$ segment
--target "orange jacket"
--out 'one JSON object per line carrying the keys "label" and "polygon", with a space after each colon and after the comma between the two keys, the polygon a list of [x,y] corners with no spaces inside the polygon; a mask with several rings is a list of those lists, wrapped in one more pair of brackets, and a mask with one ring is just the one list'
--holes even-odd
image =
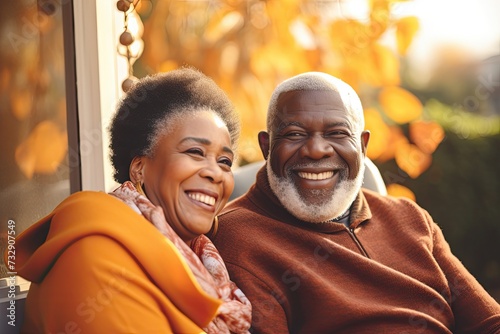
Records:
{"label": "orange jacket", "polygon": [[16,261],[18,274],[32,282],[26,302],[25,319],[22,332],[33,333],[199,333],[215,316],[221,301],[206,294],[199,285],[183,258],[174,245],[157,230],[149,221],[119,200],[105,193],[84,191],[72,195],[65,200],[51,213],[26,230],[18,237],[16,245],[17,256]]}

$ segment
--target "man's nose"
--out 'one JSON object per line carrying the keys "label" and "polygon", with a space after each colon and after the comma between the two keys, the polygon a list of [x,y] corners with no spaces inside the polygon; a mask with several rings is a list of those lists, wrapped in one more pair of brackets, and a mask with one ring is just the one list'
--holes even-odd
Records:
{"label": "man's nose", "polygon": [[317,134],[309,136],[301,149],[301,153],[302,157],[306,157],[311,159],[318,160],[325,158],[330,157],[334,154],[334,150],[331,144],[320,134]]}

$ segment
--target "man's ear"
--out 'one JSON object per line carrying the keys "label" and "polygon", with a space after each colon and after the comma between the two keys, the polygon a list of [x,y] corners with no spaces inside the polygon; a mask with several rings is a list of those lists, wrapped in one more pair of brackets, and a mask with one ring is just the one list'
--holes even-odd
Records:
{"label": "man's ear", "polygon": [[258,134],[258,139],[260,148],[263,155],[266,160],[267,160],[269,153],[269,135],[268,133],[264,131],[260,131]]}
{"label": "man's ear", "polygon": [[362,151],[365,157],[366,157],[367,152],[367,148],[369,141],[370,135],[370,131],[368,130],[366,130],[361,133],[361,145]]}
{"label": "man's ear", "polygon": [[135,156],[132,160],[130,164],[129,173],[129,177],[132,182],[134,184],[138,182],[143,183],[143,175],[142,171],[144,166],[144,156]]}

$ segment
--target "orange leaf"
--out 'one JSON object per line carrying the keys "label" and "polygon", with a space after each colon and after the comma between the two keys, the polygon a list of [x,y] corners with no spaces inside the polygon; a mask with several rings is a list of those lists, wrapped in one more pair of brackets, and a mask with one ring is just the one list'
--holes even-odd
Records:
{"label": "orange leaf", "polygon": [[387,191],[389,195],[397,197],[403,197],[411,199],[411,200],[416,201],[416,197],[414,193],[408,188],[399,184],[394,183],[387,186]]}
{"label": "orange leaf", "polygon": [[347,57],[343,67],[357,73],[364,82],[376,87],[379,86],[388,86],[399,85],[400,81],[399,70],[399,61],[394,52],[388,48],[377,43],[370,43],[361,48],[350,51],[352,55]]}
{"label": "orange leaf", "polygon": [[405,55],[415,35],[419,28],[419,22],[417,17],[413,16],[409,16],[400,19],[396,24],[396,39],[397,43],[398,51],[401,55]]}
{"label": "orange leaf", "polygon": [[[377,161],[382,162],[387,161],[394,158],[397,149],[399,145],[407,144],[408,140],[402,132],[401,128],[392,125],[389,129],[389,137],[387,141],[387,145],[385,149],[377,159]],[[371,145],[371,139],[370,137],[369,147],[368,152],[369,152]]]}
{"label": "orange leaf", "polygon": [[12,111],[17,120],[22,121],[29,117],[32,108],[33,98],[33,93],[27,89],[19,90],[15,89],[10,92],[11,105]]}
{"label": "orange leaf", "polygon": [[16,148],[15,155],[16,162],[23,173],[27,178],[31,178],[34,173],[49,174],[55,172],[65,157],[67,150],[67,136],[66,132],[60,130],[54,122],[50,121],[42,121],[33,129],[28,137]]}
{"label": "orange leaf", "polygon": [[379,101],[384,110],[385,114],[395,122],[401,124],[408,123],[417,119],[421,116],[423,109],[421,101],[412,93],[400,87],[394,86],[384,88],[379,94]]}
{"label": "orange leaf", "polygon": [[370,130],[371,133],[367,153],[368,157],[373,160],[377,159],[387,148],[391,134],[390,130],[386,123],[383,120],[381,116],[377,110],[373,108],[367,108],[364,110],[365,124],[365,129]]}
{"label": "orange leaf", "polygon": [[428,154],[432,154],[444,138],[444,131],[442,127],[437,123],[433,121],[418,121],[410,123],[409,128],[409,135],[412,142],[416,145],[424,152]]}
{"label": "orange leaf", "polygon": [[432,156],[428,154],[423,152],[416,146],[412,144],[407,143],[398,145],[395,154],[395,160],[398,166],[412,178],[415,179],[429,167],[432,161]]}

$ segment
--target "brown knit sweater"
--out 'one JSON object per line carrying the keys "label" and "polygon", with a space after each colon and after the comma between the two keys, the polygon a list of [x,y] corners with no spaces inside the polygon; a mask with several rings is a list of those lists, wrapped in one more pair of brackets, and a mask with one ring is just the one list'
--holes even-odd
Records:
{"label": "brown knit sweater", "polygon": [[258,173],[257,182],[246,195],[229,204],[224,213],[219,216],[220,227],[213,239],[227,266],[231,277],[245,293],[253,305],[253,333],[453,333],[500,333],[500,307],[452,253],[440,229],[425,210],[408,200],[380,196],[364,189],[351,208],[351,232],[343,224],[335,223],[310,224],[299,221],[284,210],[269,188],[264,167]]}

